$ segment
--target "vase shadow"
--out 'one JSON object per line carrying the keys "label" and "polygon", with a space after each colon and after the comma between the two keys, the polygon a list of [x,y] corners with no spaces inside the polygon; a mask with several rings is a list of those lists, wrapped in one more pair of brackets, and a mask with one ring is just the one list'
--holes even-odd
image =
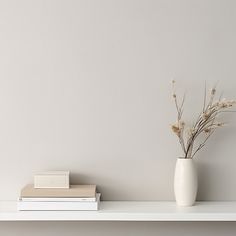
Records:
{"label": "vase shadow", "polygon": [[197,201],[209,200],[209,194],[207,194],[211,192],[210,176],[211,170],[211,166],[209,163],[203,162],[196,162],[196,164],[198,175],[198,184]]}

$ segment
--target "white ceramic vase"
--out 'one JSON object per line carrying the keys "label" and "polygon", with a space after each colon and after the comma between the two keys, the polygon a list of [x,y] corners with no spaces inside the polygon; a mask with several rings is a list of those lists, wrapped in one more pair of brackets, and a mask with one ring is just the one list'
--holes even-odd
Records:
{"label": "white ceramic vase", "polygon": [[174,190],[176,202],[178,206],[191,206],[195,203],[197,192],[198,185],[198,181],[197,172],[194,164],[194,160],[192,159],[178,158],[176,163],[174,181]]}

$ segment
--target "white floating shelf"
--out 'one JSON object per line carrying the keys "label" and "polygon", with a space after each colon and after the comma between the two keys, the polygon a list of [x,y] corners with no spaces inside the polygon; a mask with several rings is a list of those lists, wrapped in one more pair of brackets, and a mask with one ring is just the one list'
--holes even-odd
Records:
{"label": "white floating shelf", "polygon": [[105,201],[101,202],[99,211],[16,211],[16,202],[12,201],[0,202],[0,221],[236,221],[236,202],[198,202],[192,207],[177,207],[175,202],[170,202],[130,201]]}

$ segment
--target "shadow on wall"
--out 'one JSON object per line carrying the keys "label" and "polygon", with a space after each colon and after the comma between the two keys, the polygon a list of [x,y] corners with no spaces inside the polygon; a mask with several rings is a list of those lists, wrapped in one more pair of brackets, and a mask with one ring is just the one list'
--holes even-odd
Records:
{"label": "shadow on wall", "polygon": [[[234,156],[226,150],[232,150],[232,145],[234,145],[235,130],[231,128],[229,131],[227,128],[219,131],[218,135],[214,136],[210,141],[208,146],[202,151],[200,155],[196,157],[196,163],[198,174],[198,182],[199,180],[198,189],[198,193],[197,200],[219,200],[217,201],[235,200],[236,197],[234,189],[235,189],[233,180],[235,172],[234,167]],[[233,165],[229,165],[230,162]]]}
{"label": "shadow on wall", "polygon": [[196,162],[197,166],[198,176],[198,189],[197,200],[202,201],[202,200],[206,200],[206,196],[208,191],[211,192],[211,180],[210,182],[211,176],[211,172],[212,172],[214,168],[208,163],[202,162]]}
{"label": "shadow on wall", "polygon": [[[70,176],[70,184],[93,184],[97,185],[97,192],[103,193],[107,191],[107,188],[104,186],[100,186],[102,185],[98,184],[103,182],[102,177],[96,177],[96,180],[92,177],[88,175],[75,173],[71,173]],[[102,194],[101,198],[102,200],[102,196],[103,196]]]}

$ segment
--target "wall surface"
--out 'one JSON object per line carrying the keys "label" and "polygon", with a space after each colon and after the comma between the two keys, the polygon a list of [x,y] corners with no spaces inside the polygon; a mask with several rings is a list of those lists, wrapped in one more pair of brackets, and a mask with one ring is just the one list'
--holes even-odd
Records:
{"label": "wall surface", "polygon": [[[105,200],[173,200],[173,176],[176,157],[181,156],[181,151],[177,140],[170,130],[170,124],[176,121],[176,112],[171,96],[171,80],[176,79],[179,95],[187,91],[185,114],[186,122],[191,122],[202,107],[205,81],[209,89],[217,83],[217,89],[224,92],[226,98],[236,98],[236,2],[232,0],[63,0],[0,0],[0,155],[1,159],[0,172],[0,199],[16,199],[22,186],[31,181],[33,174],[38,171],[53,169],[69,169],[72,173],[72,183],[96,183]],[[227,113],[224,118],[230,125],[217,132],[208,145],[196,158],[199,174],[199,200],[236,200],[235,178],[236,126],[236,115]],[[62,231],[58,230],[59,224],[55,224],[59,235],[76,233],[79,226],[84,235],[108,235],[127,231],[131,235],[141,235],[146,232],[153,236],[156,232],[162,232],[166,235],[172,235],[178,232],[183,236],[183,231],[199,234],[213,232],[217,235],[232,235],[236,228],[235,224],[165,223],[152,224],[116,223],[91,223],[65,224]],[[41,235],[41,231],[53,235],[55,225],[45,223],[42,229],[39,223],[30,224],[18,223],[11,224],[3,223],[0,228],[4,235],[14,235],[14,230]]]}

